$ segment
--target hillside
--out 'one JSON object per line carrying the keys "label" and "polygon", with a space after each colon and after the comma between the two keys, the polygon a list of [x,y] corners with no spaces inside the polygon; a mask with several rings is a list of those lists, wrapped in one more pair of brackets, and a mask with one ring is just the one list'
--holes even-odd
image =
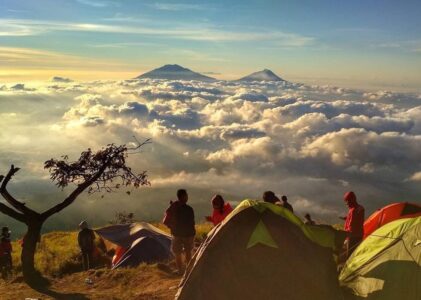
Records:
{"label": "hillside", "polygon": [[[10,300],[30,298],[41,299],[70,299],[74,300],[83,299],[173,299],[177,289],[180,278],[166,273],[158,269],[157,265],[142,265],[137,268],[131,269],[111,270],[102,268],[88,272],[79,272],[64,276],[50,279],[51,285],[49,289],[38,291],[31,288],[17,278],[14,282],[8,283],[0,282],[0,294],[2,300]],[[89,284],[85,283],[85,278],[90,278],[93,283]]]}
{"label": "hillside", "polygon": [[[13,242],[13,252],[14,274],[11,279],[6,282],[0,279],[0,300],[33,298],[38,299],[168,299],[174,298],[180,278],[169,272],[168,266],[163,264],[141,265],[136,268],[110,270],[108,266],[109,262],[104,255],[97,259],[96,268],[87,272],[82,271],[76,232],[52,232],[43,235],[37,249],[35,260],[36,267],[44,276],[48,278],[51,284],[48,290],[35,290],[23,283],[20,271],[20,254],[21,248],[18,242]],[[208,223],[196,225],[197,234],[196,239],[198,243],[204,238],[212,226]],[[154,224],[162,229],[167,230],[162,224]],[[88,284],[84,281],[88,278],[92,280],[92,284]],[[169,267],[175,267],[170,264]]]}

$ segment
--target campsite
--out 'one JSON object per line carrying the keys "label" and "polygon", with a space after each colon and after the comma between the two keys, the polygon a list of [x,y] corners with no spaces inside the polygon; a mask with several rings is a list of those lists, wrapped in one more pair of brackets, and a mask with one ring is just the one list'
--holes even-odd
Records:
{"label": "campsite", "polygon": [[349,1],[309,0],[0,0],[0,300],[385,300],[421,300],[421,0],[353,0]]}
{"label": "campsite", "polygon": [[[323,225],[307,225],[293,213],[279,206],[255,200],[245,200],[234,209],[221,224],[213,228],[209,223],[198,225],[196,239],[198,248],[183,277],[175,276],[165,268],[172,258],[169,248],[171,237],[163,224],[137,223],[110,225],[94,230],[104,241],[104,251],[121,247],[126,250],[111,265],[105,260],[92,270],[81,272],[75,232],[50,233],[42,236],[36,259],[38,268],[52,281],[48,288],[33,289],[22,282],[22,277],[17,276],[10,282],[0,284],[2,299],[17,299],[22,296],[43,299],[247,299],[289,299],[293,300],[308,299],[365,299],[374,300],[399,298],[406,300],[419,299],[420,292],[419,279],[420,273],[421,205],[406,203],[399,203],[380,209],[367,218],[365,225],[367,232],[372,229],[372,219],[381,215],[384,223],[377,222],[378,228],[370,233],[347,261],[339,275],[334,257],[336,247],[344,240],[335,228]],[[14,252],[14,264],[19,265],[19,254]],[[411,289],[399,290],[402,286],[411,286]],[[92,282],[86,283],[85,278],[90,278]]]}

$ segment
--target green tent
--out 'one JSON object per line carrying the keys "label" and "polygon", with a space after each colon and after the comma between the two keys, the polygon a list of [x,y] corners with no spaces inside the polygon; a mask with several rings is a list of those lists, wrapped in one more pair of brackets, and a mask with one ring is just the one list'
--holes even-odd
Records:
{"label": "green tent", "polygon": [[245,200],[220,224],[211,231],[196,253],[188,267],[177,294],[176,299],[182,300],[199,299],[204,300],[245,299],[260,299],[264,300],[277,299],[300,300],[308,299],[317,300],[333,300],[344,299],[337,278],[336,268],[332,254],[335,243],[335,230],[323,227],[305,225],[301,220],[287,209],[273,204],[250,200]]}
{"label": "green tent", "polygon": [[421,299],[421,217],[396,220],[387,224],[375,231],[362,242],[347,261],[339,277],[340,283],[349,293],[346,298],[353,299],[362,299],[373,300],[377,299],[388,300],[412,300]]}

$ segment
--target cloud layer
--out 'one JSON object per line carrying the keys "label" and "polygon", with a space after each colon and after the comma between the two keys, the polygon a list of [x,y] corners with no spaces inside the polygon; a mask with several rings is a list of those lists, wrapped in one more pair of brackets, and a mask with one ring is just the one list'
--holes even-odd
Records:
{"label": "cloud layer", "polygon": [[[23,168],[22,173],[13,184],[16,191],[27,197],[32,197],[21,190],[25,183],[35,179],[48,182],[48,175],[42,168],[42,162],[51,157],[67,154],[74,158],[87,147],[97,148],[109,143],[127,143],[133,141],[132,135],[139,139],[151,137],[154,143],[144,149],[141,154],[130,157],[130,162],[136,170],[149,169],[152,186],[139,194],[143,197],[137,206],[128,205],[142,216],[157,220],[177,187],[188,187],[195,195],[191,200],[200,217],[210,210],[208,202],[213,193],[223,193],[230,200],[236,201],[246,197],[256,198],[269,189],[288,196],[299,214],[312,213],[321,220],[337,222],[336,217],[345,211],[341,198],[345,191],[354,190],[369,212],[391,201],[420,201],[421,158],[421,95],[397,93],[385,91],[370,92],[325,86],[309,86],[285,82],[243,83],[220,81],[209,83],[186,81],[143,80],[75,82],[67,78],[55,77],[48,82],[38,85],[19,83],[0,86],[1,126],[9,129],[0,133],[1,173],[6,172],[9,164],[14,163]],[[145,209],[146,204],[151,204],[150,199],[154,199],[154,210]],[[101,199],[91,198],[95,205],[101,205]]]}

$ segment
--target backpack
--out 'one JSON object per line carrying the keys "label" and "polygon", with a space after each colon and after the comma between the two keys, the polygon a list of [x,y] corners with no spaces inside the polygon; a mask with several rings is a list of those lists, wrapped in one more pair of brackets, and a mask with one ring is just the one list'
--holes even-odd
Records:
{"label": "backpack", "polygon": [[84,229],[80,231],[78,235],[78,240],[80,248],[84,251],[92,251],[94,247],[94,242],[95,236],[92,230],[90,229]]}
{"label": "backpack", "polygon": [[175,214],[176,202],[170,201],[170,204],[168,208],[166,209],[162,223],[170,229],[172,229],[175,225]]}

